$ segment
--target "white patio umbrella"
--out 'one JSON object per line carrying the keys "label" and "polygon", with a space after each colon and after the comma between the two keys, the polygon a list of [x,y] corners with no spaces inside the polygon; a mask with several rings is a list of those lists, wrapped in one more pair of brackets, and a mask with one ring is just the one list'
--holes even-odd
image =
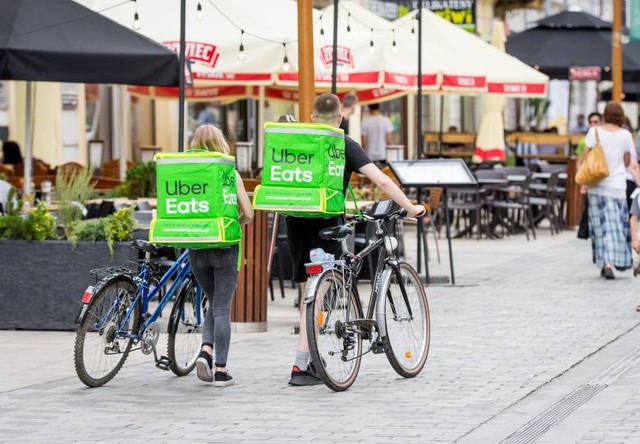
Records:
{"label": "white patio umbrella", "polygon": [[[488,95],[483,98],[483,113],[477,136],[472,162],[476,163],[480,163],[484,161],[505,161],[504,129],[503,114],[505,99],[502,95]],[[504,30],[504,25],[502,21],[497,21],[493,24],[491,44],[501,51],[505,51],[505,44],[506,38]]]}
{"label": "white patio umbrella", "polygon": [[[377,88],[381,86],[384,63],[383,51],[385,42],[392,34],[390,22],[365,8],[350,1],[340,1],[338,8],[337,81],[337,89],[366,89]],[[331,89],[333,53],[334,6],[332,5],[317,13],[314,23],[314,53],[315,85],[317,89],[326,90]],[[295,87],[298,83],[298,72],[293,71],[277,73],[276,84],[282,86]],[[294,49],[292,58],[297,67],[297,45],[293,44]]]}
{"label": "white patio umbrella", "polygon": [[[424,8],[421,12],[422,22],[422,53],[423,91],[427,93],[436,91],[460,94],[473,94],[484,93],[518,97],[541,97],[547,94],[548,77],[513,57],[488,44],[473,34],[463,30]],[[392,42],[387,41],[385,52],[385,70],[384,85],[387,87],[417,91],[417,43],[412,36],[417,36],[417,25],[415,18],[417,11],[413,12],[393,22],[397,42],[395,51]]]}
{"label": "white patio umbrella", "polygon": [[[297,39],[297,3],[292,0],[186,0],[186,56],[191,62],[194,86],[223,86],[269,85],[274,83],[274,74],[289,69],[296,69],[293,44]],[[120,0],[75,0],[122,24],[134,27],[138,32],[179,52],[180,30],[180,0],[137,0],[133,3]]]}
{"label": "white patio umbrella", "polygon": [[[467,33],[429,11],[422,9],[422,85],[423,93],[433,93],[478,94],[486,91],[486,68],[481,64],[475,63],[466,47],[451,44],[451,40]],[[417,92],[418,74],[418,24],[415,18],[417,11],[411,13],[392,22],[393,37],[385,42],[385,62],[384,87]]]}

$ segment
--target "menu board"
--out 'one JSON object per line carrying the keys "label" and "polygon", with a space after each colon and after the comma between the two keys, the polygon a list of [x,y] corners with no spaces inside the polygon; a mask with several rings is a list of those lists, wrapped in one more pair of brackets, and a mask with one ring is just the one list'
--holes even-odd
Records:
{"label": "menu board", "polygon": [[423,160],[401,161],[391,162],[390,165],[394,173],[403,186],[431,187],[452,187],[473,186],[477,185],[476,178],[462,159],[425,159]]}

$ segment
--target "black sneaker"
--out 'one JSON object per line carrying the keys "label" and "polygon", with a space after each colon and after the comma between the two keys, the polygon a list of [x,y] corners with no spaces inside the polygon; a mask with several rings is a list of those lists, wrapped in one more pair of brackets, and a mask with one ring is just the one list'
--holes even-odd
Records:
{"label": "black sneaker", "polygon": [[234,380],[233,378],[228,372],[216,371],[215,374],[215,380],[214,385],[217,387],[224,387],[229,386],[234,384]]}
{"label": "black sneaker", "polygon": [[611,280],[615,279],[615,276],[611,267],[605,267],[604,272],[604,278],[607,280]]}
{"label": "black sneaker", "polygon": [[202,350],[196,360],[197,377],[201,380],[207,382],[213,382],[214,376],[212,370],[212,358],[209,354]]}
{"label": "black sneaker", "polygon": [[318,377],[316,373],[308,370],[304,371],[300,370],[298,366],[293,366],[291,374],[291,378],[288,383],[289,385],[298,386],[307,386],[323,384],[323,381]]}

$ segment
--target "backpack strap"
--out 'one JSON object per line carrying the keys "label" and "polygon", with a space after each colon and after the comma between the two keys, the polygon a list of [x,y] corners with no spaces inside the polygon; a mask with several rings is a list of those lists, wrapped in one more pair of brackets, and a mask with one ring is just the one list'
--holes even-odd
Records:
{"label": "backpack strap", "polygon": [[354,191],[350,183],[348,183],[348,190],[351,196],[353,201],[359,218],[362,218],[362,212],[357,202]]}

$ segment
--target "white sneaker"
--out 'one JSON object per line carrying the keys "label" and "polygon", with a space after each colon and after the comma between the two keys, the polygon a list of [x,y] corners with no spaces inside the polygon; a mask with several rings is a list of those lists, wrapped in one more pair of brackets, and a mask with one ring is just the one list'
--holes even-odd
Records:
{"label": "white sneaker", "polygon": [[201,354],[196,361],[196,365],[197,377],[201,380],[205,382],[213,382],[213,374],[212,370],[209,366],[208,360],[202,355],[202,351]]}

